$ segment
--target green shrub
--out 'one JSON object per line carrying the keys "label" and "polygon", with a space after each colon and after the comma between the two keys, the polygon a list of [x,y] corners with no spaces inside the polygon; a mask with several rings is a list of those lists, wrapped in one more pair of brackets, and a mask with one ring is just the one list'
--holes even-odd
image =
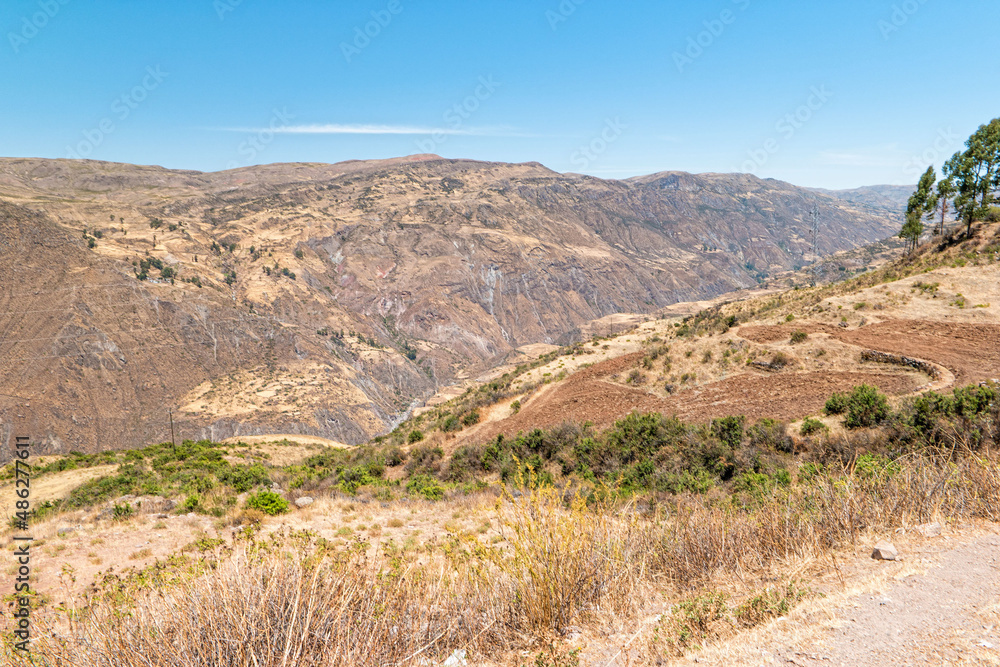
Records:
{"label": "green shrub", "polygon": [[420,474],[411,477],[407,482],[406,488],[409,493],[422,496],[429,500],[441,500],[444,496],[444,489],[432,476]]}
{"label": "green shrub", "polygon": [[743,438],[744,432],[745,416],[728,416],[728,417],[713,419],[711,427],[712,435],[719,439],[721,442],[731,448],[738,448]]}
{"label": "green shrub", "polygon": [[521,402],[518,400],[514,400],[510,405],[510,407],[512,414],[516,414],[520,411],[521,407]]}
{"label": "green shrub", "polygon": [[844,422],[846,428],[866,428],[876,426],[888,418],[890,411],[886,396],[875,387],[868,385],[862,385],[854,388],[847,400],[847,415]]}
{"label": "green shrub", "polygon": [[419,430],[415,429],[411,430],[407,437],[407,443],[411,444],[422,441],[424,438],[424,433]]}
{"label": "green shrub", "polygon": [[444,432],[449,432],[461,430],[461,422],[454,414],[449,414],[441,420],[440,430]]}
{"label": "green shrub", "polygon": [[829,427],[819,420],[808,416],[803,422],[800,429],[800,434],[804,436],[814,435],[814,434],[828,431]]}
{"label": "green shrub", "polygon": [[808,339],[808,334],[802,331],[796,331],[792,333],[790,341],[793,344],[798,344],[803,342]]}
{"label": "green shrub", "polygon": [[480,414],[477,410],[473,410],[462,417],[461,421],[464,426],[472,426],[480,422]]}
{"label": "green shrub", "polygon": [[289,510],[289,505],[288,501],[278,494],[272,491],[264,490],[250,496],[246,503],[246,509],[255,509],[272,516],[284,513]]}
{"label": "green shrub", "polygon": [[824,410],[829,415],[838,415],[842,414],[847,410],[848,400],[847,394],[840,392],[835,392],[826,402]]}

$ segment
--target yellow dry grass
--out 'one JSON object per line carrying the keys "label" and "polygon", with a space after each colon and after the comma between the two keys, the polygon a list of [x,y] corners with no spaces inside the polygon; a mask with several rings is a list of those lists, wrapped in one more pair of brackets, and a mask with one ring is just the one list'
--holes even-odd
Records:
{"label": "yellow dry grass", "polygon": [[[30,497],[32,505],[49,500],[54,501],[66,497],[73,489],[90,480],[110,474],[116,469],[117,465],[104,465],[94,467],[70,470],[48,474],[36,480],[32,480],[30,486]],[[14,494],[15,485],[12,481],[0,485],[0,509],[5,517],[14,514],[14,504],[17,499]]]}

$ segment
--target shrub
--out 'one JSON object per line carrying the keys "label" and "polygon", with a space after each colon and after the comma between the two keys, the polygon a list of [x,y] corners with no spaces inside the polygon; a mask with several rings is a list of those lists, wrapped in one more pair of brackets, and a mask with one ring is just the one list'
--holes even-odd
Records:
{"label": "shrub", "polygon": [[385,452],[385,466],[394,467],[402,464],[406,458],[405,452],[398,447],[392,447]]}
{"label": "shrub", "polygon": [[480,420],[480,414],[477,410],[473,410],[462,417],[461,421],[464,426],[471,426],[477,424]]}
{"label": "shrub", "polygon": [[424,474],[420,474],[411,477],[407,482],[406,487],[407,491],[413,494],[422,496],[429,500],[441,500],[444,496],[444,488],[434,478]]}
{"label": "shrub", "polygon": [[407,437],[407,443],[411,444],[422,441],[424,438],[424,433],[419,430],[415,429],[410,431]]}
{"label": "shrub", "polygon": [[751,446],[758,448],[788,453],[793,452],[793,443],[787,432],[787,425],[783,422],[767,418],[765,418],[746,430]]}
{"label": "shrub", "polygon": [[847,410],[848,398],[847,394],[840,392],[836,392],[825,402],[824,411],[829,415],[838,415],[842,414]]}
{"label": "shrub", "polygon": [[784,616],[808,593],[807,589],[797,587],[794,582],[789,582],[783,589],[771,588],[739,605],[734,611],[735,620],[745,627],[754,627],[772,619]]}
{"label": "shrub", "polygon": [[441,420],[440,430],[444,432],[449,432],[461,430],[461,422],[454,414],[449,414]]}
{"label": "shrub", "polygon": [[405,468],[408,473],[413,474],[431,474],[435,473],[439,470],[444,453],[442,448],[425,445],[413,449],[410,453],[408,462]]}
{"label": "shrub", "polygon": [[808,339],[808,334],[802,331],[796,331],[792,333],[790,341],[793,344],[798,344],[803,342]]}
{"label": "shrub", "polygon": [[769,364],[772,369],[779,370],[791,364],[793,359],[783,352],[778,351],[773,356]]}
{"label": "shrub", "polygon": [[869,385],[862,385],[855,388],[848,397],[847,414],[844,424],[847,428],[866,428],[878,425],[887,419],[890,413],[886,396],[879,392],[877,388]]}
{"label": "shrub", "polygon": [[134,510],[132,505],[127,502],[120,505],[116,503],[113,507],[112,513],[114,520],[122,520],[132,517]]}
{"label": "shrub", "polygon": [[521,408],[521,404],[520,400],[515,400],[510,404],[511,414],[517,414]]}
{"label": "shrub", "polygon": [[289,508],[289,502],[278,494],[272,491],[265,490],[257,493],[249,497],[246,503],[247,509],[255,509],[272,516],[281,514],[287,512]]}
{"label": "shrub", "polygon": [[645,383],[646,379],[645,375],[638,369],[632,369],[626,379],[627,384],[639,385]]}
{"label": "shrub", "polygon": [[723,418],[713,419],[711,427],[712,435],[719,439],[719,441],[731,448],[735,449],[739,446],[743,438],[744,432],[745,416],[730,416]]}
{"label": "shrub", "polygon": [[800,431],[800,435],[807,436],[822,432],[828,431],[830,429],[825,424],[817,419],[808,416],[803,422]]}

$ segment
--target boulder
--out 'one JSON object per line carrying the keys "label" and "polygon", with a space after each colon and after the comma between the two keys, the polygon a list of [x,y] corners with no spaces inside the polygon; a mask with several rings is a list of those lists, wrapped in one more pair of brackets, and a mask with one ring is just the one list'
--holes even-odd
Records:
{"label": "boulder", "polygon": [[900,560],[898,553],[894,545],[885,541],[880,541],[875,546],[871,556],[873,559],[880,560],[893,561]]}
{"label": "boulder", "polygon": [[313,498],[307,496],[303,496],[296,499],[294,503],[298,508],[302,508],[312,504],[314,502]]}

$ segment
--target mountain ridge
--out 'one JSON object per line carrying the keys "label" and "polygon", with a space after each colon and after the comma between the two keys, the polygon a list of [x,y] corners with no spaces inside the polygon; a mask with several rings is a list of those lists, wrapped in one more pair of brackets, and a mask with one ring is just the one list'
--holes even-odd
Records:
{"label": "mountain ridge", "polygon": [[[73,408],[101,415],[101,405],[116,405],[121,413],[173,408],[181,437],[209,437],[275,432],[311,434],[356,444],[386,429],[441,385],[488,369],[527,343],[563,341],[583,324],[617,312],[654,313],[674,303],[704,299],[757,285],[768,273],[799,268],[820,257],[886,237],[898,229],[900,211],[844,201],[778,181],[766,181],[751,175],[696,175],[670,171],[623,181],[559,174],[538,163],[508,164],[419,155],[385,161],[269,165],[208,173],[109,163],[0,158],[0,196],[8,237],[34,240],[22,250],[52,244],[42,274],[26,275],[9,249],[0,251],[6,270],[4,285],[21,284],[32,296],[25,300],[2,294],[10,314],[21,308],[46,311],[35,324],[44,337],[67,344],[75,327],[124,350],[133,343],[132,363],[159,373],[158,392],[124,405],[114,402],[123,363],[82,352],[93,372],[83,372],[65,360],[36,371],[0,361],[0,380],[21,379],[35,403],[0,397],[0,417],[7,426],[28,412],[52,449],[131,446],[167,435],[163,420],[113,436],[109,424],[81,426]],[[136,296],[127,315],[111,297],[86,293],[98,280],[88,277],[67,292],[45,293],[54,282],[71,288],[73,276],[113,275],[117,289]],[[158,362],[141,351],[166,325],[179,327],[170,342],[189,355]],[[69,378],[68,412],[57,406],[36,410],[48,376]],[[1,348],[12,358],[52,355],[48,342],[18,340]],[[146,333],[133,333],[134,321],[151,323]],[[0,326],[16,329],[14,314]],[[812,210],[820,211],[815,239]],[[159,319],[165,308],[177,319]]]}

